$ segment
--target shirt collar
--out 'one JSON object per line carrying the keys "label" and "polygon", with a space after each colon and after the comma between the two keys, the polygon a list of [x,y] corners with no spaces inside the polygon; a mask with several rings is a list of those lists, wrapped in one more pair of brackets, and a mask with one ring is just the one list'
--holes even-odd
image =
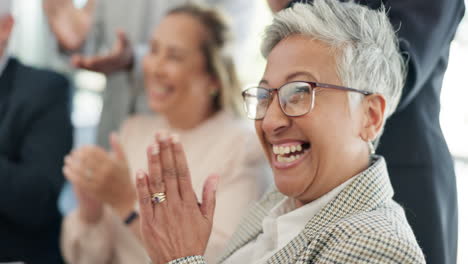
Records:
{"label": "shirt collar", "polygon": [[265,224],[268,224],[270,229],[273,229],[273,236],[276,243],[275,248],[283,248],[301,232],[309,221],[311,219],[323,208],[330,202],[347,186],[352,182],[357,175],[356,175],[333,189],[319,198],[298,208],[296,208],[294,199],[286,196],[282,201],[272,208],[269,214],[265,220],[268,219]]}

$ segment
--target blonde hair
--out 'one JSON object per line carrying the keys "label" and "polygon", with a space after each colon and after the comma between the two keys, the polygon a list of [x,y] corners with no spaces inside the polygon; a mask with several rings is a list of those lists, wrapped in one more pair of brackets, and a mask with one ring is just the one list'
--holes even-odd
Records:
{"label": "blonde hair", "polygon": [[232,56],[226,54],[226,46],[230,39],[229,27],[225,19],[221,13],[214,9],[205,7],[198,4],[189,3],[168,11],[168,15],[177,14],[186,14],[198,20],[204,27],[207,33],[205,38],[202,43],[201,49],[204,54],[206,63],[206,69],[208,73],[213,75],[220,85],[219,93],[213,95],[213,103],[216,110],[229,110],[238,115],[243,113],[242,108],[240,83],[236,71]]}

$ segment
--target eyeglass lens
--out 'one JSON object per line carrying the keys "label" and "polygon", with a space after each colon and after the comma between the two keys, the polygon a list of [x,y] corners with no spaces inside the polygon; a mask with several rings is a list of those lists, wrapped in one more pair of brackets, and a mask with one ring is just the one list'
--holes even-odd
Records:
{"label": "eyeglass lens", "polygon": [[[308,83],[300,82],[291,82],[279,88],[278,93],[281,108],[286,115],[291,116],[299,116],[305,114],[311,110],[314,98],[313,89]],[[249,118],[254,119],[263,119],[269,106],[270,100],[272,95],[268,89],[258,87],[250,88],[244,92],[244,106]]]}

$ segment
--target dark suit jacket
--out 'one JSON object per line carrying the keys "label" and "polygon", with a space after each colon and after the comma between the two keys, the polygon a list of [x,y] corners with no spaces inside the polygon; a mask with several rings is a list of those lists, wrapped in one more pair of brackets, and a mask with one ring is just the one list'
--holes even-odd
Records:
{"label": "dark suit jacket", "polygon": [[67,80],[58,74],[52,72],[31,68],[23,65],[15,59],[9,59],[8,63],[0,78],[0,262],[11,261],[23,261],[27,263],[62,263],[58,242],[61,218],[56,205],[56,201],[64,180],[61,170],[64,156],[69,152],[72,146],[72,128],[69,107],[69,86]]}
{"label": "dark suit jacket", "polygon": [[405,208],[408,220],[413,229],[426,257],[427,263],[442,264],[456,263],[457,255],[457,197],[456,182],[452,159],[442,133],[439,121],[441,87],[448,60],[450,43],[463,16],[465,8],[462,0],[356,0],[372,8],[379,8],[383,2],[393,25],[401,42],[400,47],[405,57],[409,55],[407,80],[397,112],[388,120],[377,152],[386,158],[390,177],[395,191],[394,199]]}

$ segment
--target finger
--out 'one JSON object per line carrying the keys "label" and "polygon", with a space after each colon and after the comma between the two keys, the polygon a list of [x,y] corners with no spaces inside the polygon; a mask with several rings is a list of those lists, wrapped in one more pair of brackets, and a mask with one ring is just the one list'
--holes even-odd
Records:
{"label": "finger", "polygon": [[80,179],[84,178],[84,174],[85,174],[83,170],[80,166],[79,163],[70,156],[66,156],[63,168],[65,173],[65,176],[69,181],[74,182]]}
{"label": "finger", "polygon": [[126,157],[125,153],[121,144],[118,135],[116,134],[118,133],[112,132],[109,138],[109,142],[111,146],[111,152],[113,156],[114,157],[118,160],[121,161],[125,161],[126,163]]}
{"label": "finger", "polygon": [[95,146],[84,146],[86,147],[82,147],[79,151],[78,150],[76,155],[82,163],[82,166],[93,170],[94,171],[98,170],[99,168],[104,167],[101,165],[105,164],[109,157],[108,153],[102,148]]}
{"label": "finger", "polygon": [[219,176],[217,175],[212,175],[205,181],[203,191],[203,201],[201,207],[201,212],[205,218],[206,217],[212,224],[215,209],[216,199],[216,193],[217,185],[219,180]]}
{"label": "finger", "polygon": [[87,173],[84,169],[80,167],[78,163],[75,161],[69,156],[65,158],[65,164],[62,170],[65,177],[68,180],[73,184],[79,186],[84,189],[91,191],[94,189],[93,186],[92,181],[86,173]]}
{"label": "finger", "polygon": [[153,144],[147,148],[147,156],[149,176],[148,178],[150,191],[152,194],[158,192],[165,192],[161,169],[161,163],[159,153],[159,144],[155,143]]}
{"label": "finger", "polygon": [[149,190],[148,181],[148,177],[144,171],[140,170],[137,173],[136,181],[137,191],[137,196],[142,220],[147,221],[149,221],[148,222],[152,220],[154,215],[154,210],[153,206],[151,202],[151,194]]}
{"label": "finger", "polygon": [[72,58],[71,56],[70,62],[73,67],[80,68],[82,67],[82,58],[83,60],[82,56],[78,55],[72,55]]}
{"label": "finger", "polygon": [[161,165],[162,179],[165,185],[165,189],[168,200],[168,202],[175,202],[180,201],[180,197],[178,188],[177,177],[177,173],[173,156],[172,145],[169,140],[168,133],[162,132],[164,133],[158,133],[157,138],[160,148]]}
{"label": "finger", "polygon": [[117,41],[114,47],[114,51],[115,50],[119,52],[120,52],[126,49],[129,43],[128,44],[128,39],[125,32],[121,29],[118,29],[116,32],[117,37]]}
{"label": "finger", "polygon": [[84,58],[82,61],[82,66],[81,68],[87,69],[93,71],[101,72],[105,73],[114,61],[115,59],[113,55],[114,54],[109,54],[105,55],[98,55]]}
{"label": "finger", "polygon": [[179,135],[171,135],[171,142],[173,146],[175,164],[177,169],[178,183],[179,190],[182,200],[190,202],[197,203],[197,199],[192,186],[191,177],[187,163],[185,153],[179,139]]}
{"label": "finger", "polygon": [[114,164],[110,156],[104,149],[94,146],[89,146],[83,147],[76,153],[76,162],[80,167],[83,174],[88,181],[93,182],[94,186],[97,188],[101,187],[105,180],[109,167],[114,165]]}

